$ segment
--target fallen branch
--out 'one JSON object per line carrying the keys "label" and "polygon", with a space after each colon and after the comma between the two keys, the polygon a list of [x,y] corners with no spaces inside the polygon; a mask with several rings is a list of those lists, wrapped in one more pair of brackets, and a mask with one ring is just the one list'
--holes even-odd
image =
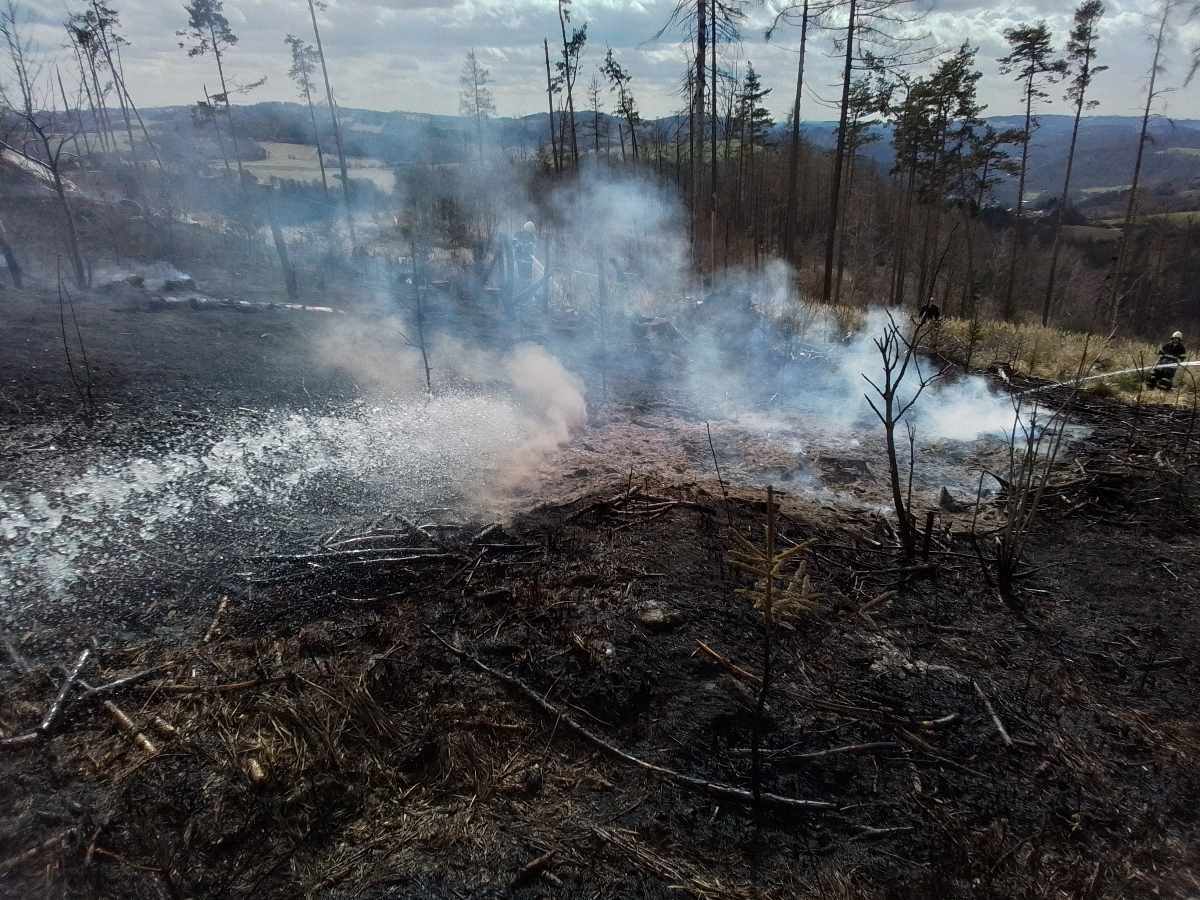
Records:
{"label": "fallen branch", "polygon": [[[797,754],[790,754],[783,751],[763,751],[764,756],[773,762],[789,763],[814,760],[836,755],[852,753],[868,753],[887,750],[900,750],[899,744],[892,742],[871,742],[834,747],[823,750]],[[746,755],[750,753],[749,748],[739,748],[732,751],[735,755]]]}
{"label": "fallen branch", "polygon": [[[426,628],[435,639],[453,653],[523,695],[548,716],[615,759],[661,776],[681,787],[733,802],[750,805],[756,801],[752,792],[728,785],[706,781],[638,758],[609,743],[578,723],[557,707],[551,704],[518,679],[490,667],[474,656],[452,645],[431,629]],[[808,811],[834,809],[835,803],[800,799],[763,792],[760,796],[761,801],[770,805],[797,811]]]}
{"label": "fallen branch", "polygon": [[6,738],[0,739],[0,750],[18,750],[37,743],[41,737],[41,733],[34,731]]}
{"label": "fallen branch", "polygon": [[103,695],[115,693],[127,687],[134,685],[147,678],[160,672],[169,667],[165,664],[155,667],[149,668],[98,686],[86,686],[81,698],[85,700]]}
{"label": "fallen branch", "polygon": [[229,599],[227,595],[221,597],[210,625],[205,634],[202,643],[206,644],[211,642],[217,631],[221,617],[228,605]]}
{"label": "fallen branch", "polygon": [[983,703],[992,720],[995,727],[1006,746],[1013,747],[1013,741],[1006,730],[1002,722],[998,716],[992,704],[976,680],[972,680],[972,684],[975,691]]}
{"label": "fallen branch", "polygon": [[149,738],[139,730],[135,723],[113,702],[106,700],[103,704],[105,708],[111,715],[120,727],[131,736],[135,743],[152,756],[157,753],[157,748]]}
{"label": "fallen branch", "polygon": [[705,643],[697,639],[696,643],[701,650],[737,677],[755,683],[761,682],[761,677],[737,665]]}
{"label": "fallen branch", "polygon": [[549,865],[555,857],[557,850],[552,848],[525,865],[517,874],[510,885],[510,889],[515,889],[533,879]]}
{"label": "fallen branch", "polygon": [[65,678],[55,699],[48,709],[39,726],[38,731],[43,735],[47,734],[59,713],[68,694],[78,677],[91,652],[89,649],[84,649],[80,654],[74,665]]}
{"label": "fallen branch", "polygon": [[283,675],[215,685],[171,683],[149,685],[145,687],[146,691],[176,693],[228,693],[286,680],[289,676]]}

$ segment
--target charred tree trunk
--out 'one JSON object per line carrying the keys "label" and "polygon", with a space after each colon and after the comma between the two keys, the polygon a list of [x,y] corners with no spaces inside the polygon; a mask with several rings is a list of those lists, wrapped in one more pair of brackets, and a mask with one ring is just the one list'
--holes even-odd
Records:
{"label": "charred tree trunk", "polygon": [[43,137],[43,142],[51,167],[55,192],[63,212],[66,237],[74,275],[77,284],[81,289],[88,286],[87,273],[80,248],[77,229],[72,209],[66,194],[65,186],[62,180],[59,167],[61,148],[59,154],[51,154],[48,140]]}
{"label": "charred tree trunk", "polygon": [[220,122],[215,110],[215,106],[205,84],[203,88],[206,103],[213,112],[213,125],[216,136],[218,145],[223,161],[226,172],[231,174],[232,170],[229,160],[224,139],[222,135]]}
{"label": "charred tree trunk", "polygon": [[[544,39],[545,65],[546,69],[549,118],[549,129],[552,146],[552,154],[555,173],[561,172],[561,162],[558,142],[555,130],[554,115],[553,88],[548,47],[548,39]],[[621,152],[624,153],[623,143]]]}
{"label": "charred tree trunk", "polygon": [[849,0],[849,13],[846,42],[840,117],[830,194],[831,200],[830,220],[827,233],[825,253],[825,265],[822,300],[827,303],[831,300],[834,272],[834,259],[839,223],[839,205],[847,137],[847,128],[853,57],[854,37],[856,22],[857,0]]}
{"label": "charred tree trunk", "polygon": [[325,59],[322,40],[315,12],[314,0],[308,0],[309,8],[323,76],[339,160],[343,196],[346,212],[348,230],[352,251],[355,247],[356,241],[351,202],[349,179],[343,140],[337,108],[333,96]]}
{"label": "charred tree trunk", "polygon": [[709,231],[709,261],[710,271],[715,271],[715,254],[718,199],[717,112],[718,95],[717,54],[717,11],[715,1],[711,17],[711,68],[710,101],[711,125],[710,186]]}
{"label": "charred tree trunk", "polygon": [[562,3],[558,3],[558,9],[563,45],[563,76],[567,97],[567,107],[570,118],[570,133],[573,163],[577,170],[579,165],[579,156],[576,131],[575,112],[573,102],[573,89],[574,79],[572,73],[568,39],[566,34]]}
{"label": "charred tree trunk", "polygon": [[313,128],[314,142],[316,148],[321,176],[323,191],[328,199],[328,189],[326,168],[320,143],[319,131],[316,118],[315,109],[308,84],[308,80],[306,77],[305,82],[305,97],[309,110],[311,123]]}
{"label": "charred tree trunk", "polygon": [[[64,112],[69,120],[71,112],[71,107],[66,94],[61,74],[56,65],[56,76],[61,96],[64,106]],[[82,155],[79,144],[79,134],[72,135],[72,141],[74,145],[76,156],[82,158]],[[77,126],[80,133],[84,132],[81,115],[77,107],[76,111],[76,116]]]}
{"label": "charred tree trunk", "polygon": [[239,177],[239,188],[244,189],[244,171],[240,155],[240,149],[233,119],[232,106],[226,82],[223,72],[223,66],[221,54],[216,45],[217,40],[213,29],[210,25],[210,33],[220,81],[229,128],[230,135],[233,146],[234,157]]}
{"label": "charred tree trunk", "polygon": [[97,18],[100,45],[112,76],[112,83],[117,92],[118,100],[128,139],[131,157],[136,165],[138,161],[138,155],[133,133],[132,125],[122,85],[124,80],[121,78],[110,47],[104,18],[99,7],[98,0],[92,0],[92,7]]}
{"label": "charred tree trunk", "polygon": [[1012,232],[1012,241],[1003,309],[1003,316],[1006,321],[1011,321],[1015,313],[1014,298],[1018,254],[1023,242],[1022,223],[1025,185],[1026,181],[1029,145],[1031,141],[1032,103],[1034,92],[1033,81],[1034,75],[1031,69],[1026,90],[1026,107],[1021,159],[1019,172],[1017,202]]}
{"label": "charred tree trunk", "polygon": [[789,149],[787,206],[785,211],[783,255],[785,259],[795,262],[798,255],[795,251],[795,237],[798,201],[800,126],[800,114],[803,86],[809,11],[809,0],[804,0],[801,23],[801,35],[795,98],[792,113],[791,141]]}
{"label": "charred tree trunk", "polygon": [[410,245],[412,257],[412,280],[415,304],[415,315],[419,348],[421,355],[427,390],[427,396],[432,397],[431,369],[429,360],[425,330],[424,303],[423,293],[421,287],[416,240],[415,226],[410,233]]}
{"label": "charred tree trunk", "polygon": [[[703,192],[700,185],[702,178],[702,159],[704,143],[705,92],[706,78],[706,45],[708,37],[707,18],[707,0],[697,0],[697,45],[696,68],[695,123],[700,129],[700,139],[694,143],[701,158],[694,166],[696,183],[693,188],[694,204],[693,211],[694,249],[700,238],[700,224],[703,220]],[[694,253],[696,266],[700,268],[700,259]]]}
{"label": "charred tree trunk", "polygon": [[1119,249],[1116,268],[1112,276],[1111,299],[1111,327],[1115,331],[1119,323],[1121,291],[1136,206],[1136,200],[1150,116],[1156,94],[1155,86],[1169,15],[1173,8],[1173,3],[1164,2],[1162,15],[1157,33],[1156,46],[1151,69],[1146,102],[1135,160],[1135,164]]}
{"label": "charred tree trunk", "polygon": [[291,263],[285,239],[281,229],[279,225],[274,203],[268,198],[267,207],[270,227],[275,247],[284,277],[288,298],[294,301],[299,298],[298,282],[296,272]]}
{"label": "charred tree trunk", "polygon": [[1042,325],[1047,327],[1053,300],[1057,269],[1061,247],[1060,242],[1063,216],[1069,202],[1069,193],[1081,116],[1085,103],[1085,93],[1081,90],[1077,99],[1076,107],[1063,187],[1057,211],[1046,292],[1043,302]]}

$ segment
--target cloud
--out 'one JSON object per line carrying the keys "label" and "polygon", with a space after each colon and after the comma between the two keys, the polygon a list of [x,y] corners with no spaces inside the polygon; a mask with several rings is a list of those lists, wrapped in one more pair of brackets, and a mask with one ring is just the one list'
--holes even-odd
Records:
{"label": "cloud", "polygon": [[[499,115],[523,115],[542,110],[545,103],[544,37],[552,42],[560,29],[553,0],[333,0],[319,18],[336,93],[342,105],[433,113],[455,113],[458,107],[458,78],[464,53],[475,48],[490,69]],[[589,23],[589,46],[580,82],[588,82],[606,47],[611,45],[634,76],[633,90],[645,115],[664,115],[683,106],[677,94],[685,56],[680,34],[653,37],[669,16],[675,0],[574,0],[573,21]],[[1019,90],[998,72],[994,59],[1005,52],[1004,27],[1044,17],[1063,46],[1073,7],[1062,0],[1027,0],[1001,5],[984,0],[917,0],[910,9],[923,17],[912,29],[927,31],[938,45],[949,48],[966,39],[980,47],[981,95],[993,115],[1019,111]],[[208,58],[190,59],[178,47],[175,31],[184,26],[182,3],[162,0],[110,0],[119,9],[130,44],[123,56],[134,96],[145,106],[190,103],[216,78],[215,67]],[[227,68],[238,82],[269,78],[252,99],[275,100],[294,99],[283,36],[290,31],[311,41],[311,23],[302,0],[225,0],[225,10],[241,40],[228,54]],[[1103,114],[1136,114],[1142,105],[1151,48],[1139,38],[1152,11],[1143,0],[1110,0],[1100,49],[1101,61],[1111,69],[1098,78],[1094,89]],[[786,116],[793,98],[798,30],[784,25],[770,44],[762,38],[780,0],[751,8],[741,55],[752,62],[773,94],[767,99],[778,120]],[[832,113],[815,102],[814,97],[834,98],[841,69],[831,49],[836,31],[817,29],[810,36],[806,78],[812,93],[804,99],[805,119],[830,118]],[[64,16],[63,0],[23,0],[38,23],[31,33],[45,49],[60,54],[56,25]],[[1198,36],[1182,24],[1168,48],[1168,83],[1178,83],[1186,70],[1186,53]],[[1172,115],[1200,117],[1200,90],[1194,87],[1167,97]],[[1069,111],[1058,91],[1047,111]]]}

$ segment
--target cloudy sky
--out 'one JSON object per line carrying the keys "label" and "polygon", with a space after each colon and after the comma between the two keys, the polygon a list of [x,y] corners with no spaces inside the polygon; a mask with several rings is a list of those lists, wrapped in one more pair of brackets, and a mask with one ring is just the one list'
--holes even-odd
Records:
{"label": "cloudy sky", "polygon": [[[543,110],[545,78],[542,38],[558,34],[555,0],[330,0],[320,20],[335,90],[342,105],[377,109],[456,114],[459,74],[465,53],[473,47],[490,71],[499,115],[520,115]],[[587,81],[608,44],[634,75],[634,91],[645,115],[659,115],[680,107],[676,91],[685,58],[676,34],[653,39],[668,17],[675,0],[573,0],[575,21],[588,21],[590,39],[582,81]],[[910,10],[924,14],[919,27],[945,48],[967,40],[978,47],[984,78],[979,89],[991,115],[1015,113],[1020,109],[1018,86],[998,74],[995,59],[1006,51],[1002,33],[1008,25],[1044,18],[1054,30],[1059,48],[1064,44],[1074,3],[1069,0],[915,0]],[[190,103],[200,95],[202,82],[212,90],[217,78],[211,58],[189,58],[174,33],[186,24],[182,0],[107,0],[120,11],[129,46],[123,59],[135,99],[143,106]],[[226,74],[244,84],[266,76],[268,82],[251,96],[263,100],[296,99],[286,75],[288,59],[283,39],[288,31],[311,40],[306,0],[224,0],[225,12],[240,40],[227,56]],[[1148,16],[1157,0],[1108,0],[1100,54],[1110,70],[1098,77],[1093,95],[1101,102],[1098,113],[1130,116],[1141,112],[1151,54]],[[798,28],[784,28],[770,44],[762,36],[779,1],[753,4],[742,51],[774,91],[768,101],[779,119],[786,115],[793,93]],[[838,66],[831,57],[833,32],[818,32],[811,40],[803,118],[830,119],[820,100],[836,96]],[[16,0],[33,23],[30,32],[45,53],[61,55],[59,21],[86,0]],[[1200,20],[1188,24],[1181,15],[1167,52],[1166,86],[1181,84],[1188,48],[1200,41]],[[1159,109],[1175,117],[1200,118],[1200,77],[1190,87],[1165,94]],[[1046,112],[1068,112],[1057,88]]]}

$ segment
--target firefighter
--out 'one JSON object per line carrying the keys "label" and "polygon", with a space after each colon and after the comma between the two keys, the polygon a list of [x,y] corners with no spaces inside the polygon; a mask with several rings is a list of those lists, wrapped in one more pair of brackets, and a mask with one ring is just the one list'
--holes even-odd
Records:
{"label": "firefighter", "polygon": [[1186,357],[1186,350],[1181,332],[1177,331],[1172,334],[1171,339],[1160,348],[1160,356],[1157,364],[1151,374],[1148,381],[1150,387],[1169,391],[1172,387],[1174,378],[1178,365],[1183,362]]}
{"label": "firefighter", "polygon": [[521,230],[514,238],[514,251],[517,273],[522,287],[529,284],[533,277],[533,261],[537,238],[536,225],[531,221],[526,221]]}

